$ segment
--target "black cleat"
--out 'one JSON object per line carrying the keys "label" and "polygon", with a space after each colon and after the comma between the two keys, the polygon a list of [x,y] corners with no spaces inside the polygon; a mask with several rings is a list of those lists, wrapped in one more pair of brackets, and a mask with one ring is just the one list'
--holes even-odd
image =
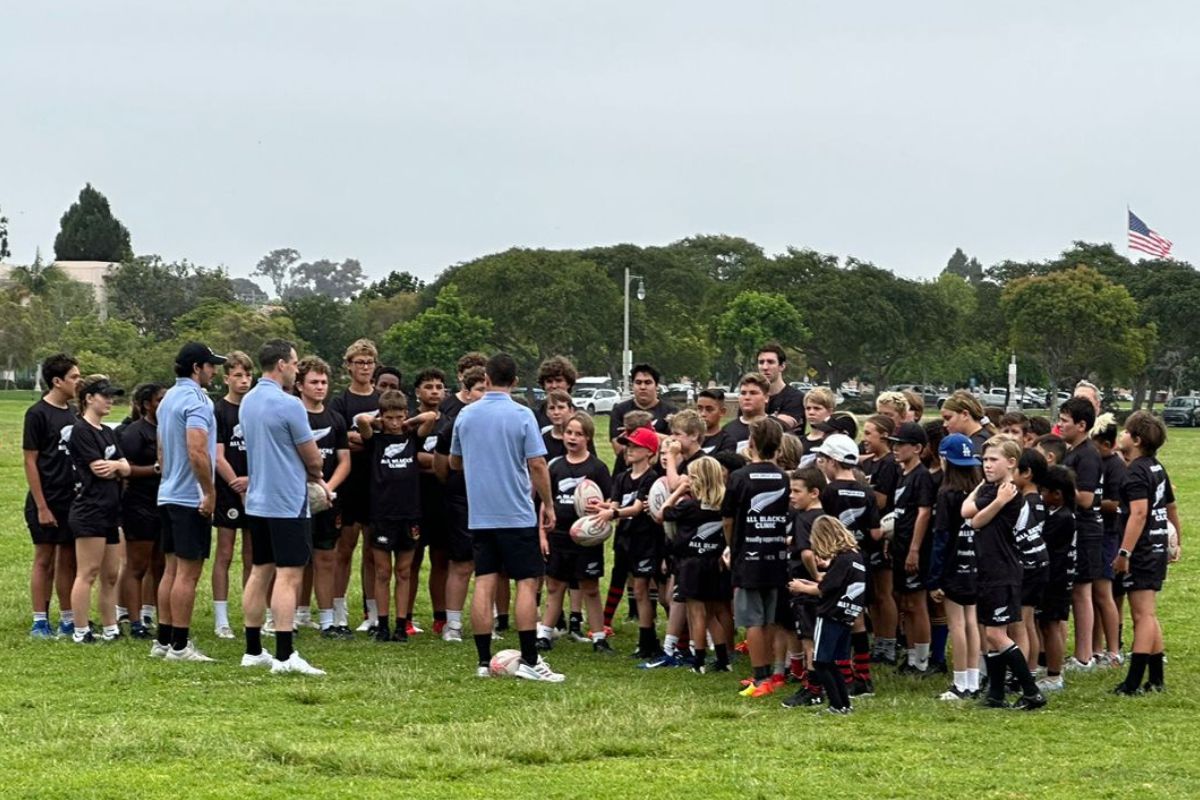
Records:
{"label": "black cleat", "polygon": [[1026,711],[1031,711],[1039,709],[1046,706],[1047,702],[1045,697],[1040,693],[1036,693],[1032,695],[1023,695],[1014,703],[1013,708]]}

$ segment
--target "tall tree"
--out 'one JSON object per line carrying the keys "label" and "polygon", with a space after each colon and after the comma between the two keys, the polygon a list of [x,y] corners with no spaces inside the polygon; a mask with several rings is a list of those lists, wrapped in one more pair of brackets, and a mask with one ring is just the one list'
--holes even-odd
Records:
{"label": "tall tree", "polygon": [[121,262],[133,258],[129,230],[112,214],[107,198],[88,183],[81,191],[78,200],[63,214],[54,246],[56,259],[61,261],[68,260],[114,262]]}
{"label": "tall tree", "polygon": [[11,256],[11,252],[9,249],[9,234],[8,227],[9,221],[7,217],[0,213],[0,262],[2,262]]}
{"label": "tall tree", "polygon": [[254,276],[261,276],[267,278],[273,285],[276,298],[282,299],[289,284],[292,268],[300,259],[300,253],[293,248],[279,248],[271,251],[261,258],[252,274]]}
{"label": "tall tree", "polygon": [[410,321],[395,325],[384,335],[383,348],[385,356],[397,361],[408,372],[432,366],[440,368],[449,375],[454,375],[456,361],[464,352],[484,349],[492,333],[492,321],[468,312],[455,284],[448,284],[439,291],[435,305],[423,311]]}
{"label": "tall tree", "polygon": [[289,300],[284,304],[299,336],[310,344],[309,353],[314,353],[334,365],[339,364],[346,346],[361,335],[365,327],[365,309],[361,304],[339,301],[324,295],[315,294]]}
{"label": "tall tree", "polygon": [[797,347],[809,334],[800,314],[783,295],[753,291],[744,291],[737,295],[727,309],[717,320],[717,331],[719,343],[734,353],[740,371],[745,371],[753,362],[759,347],[769,341],[776,341],[786,347]]}
{"label": "tall tree", "polygon": [[975,258],[968,258],[961,248],[956,248],[955,252],[951,255],[942,273],[960,277],[972,284],[978,284],[983,280],[984,276],[983,268]]}
{"label": "tall tree", "polygon": [[235,300],[246,305],[257,306],[267,303],[270,298],[256,282],[247,278],[238,277],[230,279]]}
{"label": "tall tree", "polygon": [[387,299],[399,294],[413,294],[421,292],[425,286],[425,282],[407,271],[400,272],[393,270],[384,278],[368,285],[359,295],[362,299]]}
{"label": "tall tree", "polygon": [[321,259],[316,261],[300,263],[292,267],[290,273],[290,283],[281,296],[284,300],[313,294],[321,295],[337,300],[350,300],[362,289],[365,279],[361,264],[355,259],[346,259],[339,263],[326,259]]}
{"label": "tall tree", "polygon": [[149,334],[161,339],[171,336],[175,320],[206,301],[230,302],[234,300],[233,286],[226,273],[219,269],[209,269],[186,262],[167,263],[157,256],[143,256],[121,264],[107,275],[105,279],[109,294],[110,313],[133,323],[143,334]]}

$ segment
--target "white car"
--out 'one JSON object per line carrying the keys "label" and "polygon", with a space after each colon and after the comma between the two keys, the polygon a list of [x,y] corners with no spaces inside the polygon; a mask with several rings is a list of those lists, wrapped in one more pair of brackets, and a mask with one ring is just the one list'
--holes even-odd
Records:
{"label": "white car", "polygon": [[572,396],[572,400],[575,407],[590,414],[605,413],[610,413],[620,399],[619,393],[615,390],[602,388],[576,388]]}

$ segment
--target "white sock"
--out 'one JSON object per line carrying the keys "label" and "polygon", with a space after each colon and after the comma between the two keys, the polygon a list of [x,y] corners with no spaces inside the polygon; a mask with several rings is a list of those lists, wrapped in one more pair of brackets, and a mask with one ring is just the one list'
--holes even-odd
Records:
{"label": "white sock", "polygon": [[971,691],[978,691],[980,687],[980,670],[976,668],[970,668],[966,671],[967,689]]}
{"label": "white sock", "polygon": [[298,622],[307,623],[311,621],[311,606],[297,606],[296,613],[296,621]]}
{"label": "white sock", "polygon": [[333,598],[334,622],[335,626],[348,626],[348,614],[346,598],[344,597]]}
{"label": "white sock", "polygon": [[45,612],[33,612],[33,618],[34,622],[44,621],[48,621],[48,614]]}
{"label": "white sock", "polygon": [[273,626],[273,616],[272,611],[268,608],[265,612],[265,625],[269,626]]}
{"label": "white sock", "polygon": [[448,626],[458,629],[462,629],[462,611],[460,610],[456,611],[448,610],[446,612]]}
{"label": "white sock", "polygon": [[155,606],[151,605],[143,605],[141,608],[141,619],[149,618],[153,620],[155,616],[156,610]]}
{"label": "white sock", "polygon": [[124,606],[116,605],[116,616],[118,620],[123,616],[128,615],[128,611]]}
{"label": "white sock", "polygon": [[916,666],[917,662],[916,651],[912,648],[908,648],[906,651],[906,659],[909,666]]}
{"label": "white sock", "polygon": [[214,601],[214,606],[215,628],[229,627],[228,606],[228,601]]}
{"label": "white sock", "polygon": [[334,612],[331,608],[329,609],[319,609],[319,621],[321,630],[327,630],[333,626]]}
{"label": "white sock", "polygon": [[368,616],[368,620],[373,623],[378,622],[378,608],[376,600],[372,599],[368,599],[366,602]]}
{"label": "white sock", "polygon": [[553,628],[539,623],[537,625],[537,638],[551,639],[553,635]]}
{"label": "white sock", "polygon": [[664,637],[663,646],[664,651],[668,654],[674,653],[677,649],[679,637],[675,635],[668,634]]}
{"label": "white sock", "polygon": [[601,631],[591,632],[591,638],[594,643],[595,642],[605,640],[606,636],[603,630],[599,630]]}
{"label": "white sock", "polygon": [[120,630],[119,625],[105,625],[103,628],[103,633],[109,636],[113,636],[119,634]]}
{"label": "white sock", "polygon": [[69,624],[74,624],[75,618],[73,611],[74,610],[69,609],[65,610],[61,610],[60,617],[61,622]]}
{"label": "white sock", "polygon": [[969,691],[970,689],[968,671],[959,671],[955,670],[953,674],[954,687],[961,691]]}
{"label": "white sock", "polygon": [[929,661],[930,647],[930,643],[916,643],[913,652],[916,660],[914,666],[921,670],[927,669]]}

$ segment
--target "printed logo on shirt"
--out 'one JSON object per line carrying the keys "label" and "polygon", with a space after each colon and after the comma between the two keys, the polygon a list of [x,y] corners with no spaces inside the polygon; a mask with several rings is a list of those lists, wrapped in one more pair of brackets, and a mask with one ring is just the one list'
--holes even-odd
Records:
{"label": "printed logo on shirt", "polygon": [[111,444],[105,447],[104,454],[104,458],[107,460],[111,460],[116,454],[116,446]]}
{"label": "printed logo on shirt", "polygon": [[558,483],[559,492],[564,494],[575,490],[578,485],[583,479],[576,477],[566,477],[561,479]]}
{"label": "printed logo on shirt", "polygon": [[776,490],[759,493],[753,496],[749,505],[751,510],[755,513],[760,513],[773,503],[782,498],[784,494],[788,492],[789,487],[783,487]]}
{"label": "printed logo on shirt", "polygon": [[840,522],[846,527],[853,530],[862,516],[865,512],[866,508],[850,508],[842,511],[838,516]]}
{"label": "printed logo on shirt", "polygon": [[381,461],[381,465],[389,469],[399,470],[409,468],[413,461],[413,456],[403,457],[398,457],[407,449],[407,444],[401,443],[388,444],[384,449]]}
{"label": "printed logo on shirt", "polygon": [[894,492],[894,503],[898,504],[901,498],[907,489],[907,485],[903,485],[897,487]]}
{"label": "printed logo on shirt", "polygon": [[1165,493],[1167,485],[1165,481],[1158,484],[1155,490],[1155,498],[1154,505],[1159,506],[1163,505],[1165,498]]}
{"label": "printed logo on shirt", "polygon": [[231,435],[229,446],[233,447],[239,450],[245,451],[245,447],[242,424],[239,421],[233,428]]}
{"label": "printed logo on shirt", "polygon": [[700,448],[702,452],[706,454],[711,454],[715,449],[717,445],[713,445],[709,446]]}
{"label": "printed logo on shirt", "polygon": [[71,439],[73,431],[73,425],[67,425],[60,429],[59,440],[59,444],[58,448],[60,452],[67,452],[69,443]]}
{"label": "printed logo on shirt", "polygon": [[426,437],[423,443],[423,450],[427,453],[434,453],[439,438],[435,435],[430,436]]}
{"label": "printed logo on shirt", "polygon": [[634,491],[625,493],[622,497],[621,504],[620,504],[622,508],[631,506],[636,501],[638,494],[636,490]]}
{"label": "printed logo on shirt", "polygon": [[327,427],[319,429],[314,429],[313,432],[314,439],[318,441],[323,440],[332,431],[332,427]]}

